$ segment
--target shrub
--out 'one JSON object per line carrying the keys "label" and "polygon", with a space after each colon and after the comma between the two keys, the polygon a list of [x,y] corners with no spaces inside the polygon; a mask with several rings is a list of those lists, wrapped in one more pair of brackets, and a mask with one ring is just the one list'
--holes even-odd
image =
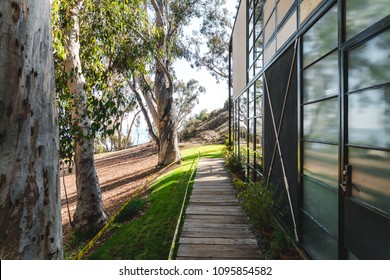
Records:
{"label": "shrub", "polygon": [[278,208],[278,200],[274,200],[275,196],[275,192],[270,189],[265,189],[265,183],[263,180],[258,182],[252,183],[248,183],[248,185],[238,196],[242,203],[242,207],[245,213],[248,217],[252,225],[258,228],[268,228],[273,226],[272,216]]}
{"label": "shrub", "polygon": [[226,168],[231,172],[237,173],[244,172],[244,170],[242,162],[242,157],[231,151],[230,152],[227,148],[224,158],[224,160]]}

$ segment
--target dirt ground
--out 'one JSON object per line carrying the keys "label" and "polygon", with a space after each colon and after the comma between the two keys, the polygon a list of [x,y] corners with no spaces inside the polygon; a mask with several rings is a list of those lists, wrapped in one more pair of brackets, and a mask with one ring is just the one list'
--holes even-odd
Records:
{"label": "dirt ground", "polygon": [[[96,167],[100,183],[104,208],[109,219],[123,204],[128,201],[130,197],[144,182],[147,178],[154,180],[157,176],[157,150],[154,144],[146,143],[126,150],[102,154],[95,155]],[[73,221],[73,214],[76,208],[76,184],[74,172],[64,176],[61,173],[61,192],[62,214],[62,219],[64,242],[65,245],[71,236],[71,227],[69,221],[69,213]],[[67,200],[69,204],[69,212],[67,207]],[[66,199],[65,190],[68,198]]]}

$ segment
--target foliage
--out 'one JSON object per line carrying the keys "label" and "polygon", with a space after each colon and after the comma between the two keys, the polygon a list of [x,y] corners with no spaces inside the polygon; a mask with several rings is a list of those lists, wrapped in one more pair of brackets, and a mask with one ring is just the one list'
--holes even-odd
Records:
{"label": "foliage", "polygon": [[200,94],[205,93],[205,88],[199,85],[199,82],[191,78],[186,84],[184,81],[177,81],[175,84],[175,90],[174,94],[175,98],[174,101],[176,112],[176,117],[177,126],[180,127],[181,125],[192,111],[195,105],[199,103],[198,98]]}
{"label": "foliage", "polygon": [[243,160],[240,154],[238,154],[233,151],[226,150],[225,157],[224,155],[225,166],[230,172],[237,173],[244,173]]}
{"label": "foliage", "polygon": [[279,253],[283,252],[290,248],[292,245],[290,241],[287,237],[285,231],[279,226],[277,226],[272,233],[270,245],[274,257],[278,257]]}
{"label": "foliage", "polygon": [[[222,145],[210,145],[182,150],[182,163],[179,167],[158,178],[149,189],[150,193],[146,200],[150,206],[145,211],[143,215],[128,223],[119,225],[112,236],[89,257],[92,259],[150,259],[156,260],[167,259],[169,254],[170,248],[181,207],[185,191],[186,185],[190,175],[188,171],[194,159],[198,157],[199,151],[202,157],[222,157],[221,153]],[[182,184],[178,184],[181,180]]]}
{"label": "foliage", "polygon": [[187,37],[189,49],[187,50],[188,54],[187,57],[192,63],[192,67],[204,67],[216,78],[217,82],[228,79],[228,72],[229,46],[230,36],[232,32],[232,23],[233,15],[229,13],[226,7],[224,7],[226,0],[218,0],[213,1],[213,5],[208,5],[204,12],[200,26],[200,29],[193,31],[192,37]]}
{"label": "foliage", "polygon": [[[145,16],[145,12],[141,7],[142,0],[127,1],[113,0],[84,0],[82,8],[79,12],[80,28],[80,52],[82,72],[86,78],[85,88],[88,98],[86,113],[92,122],[87,135],[84,135],[72,121],[72,98],[67,87],[68,78],[63,65],[68,54],[65,47],[67,38],[65,31],[67,26],[73,24],[70,20],[70,9],[80,1],[53,0],[52,11],[53,40],[55,63],[57,102],[59,109],[60,143],[60,157],[70,166],[73,156],[73,135],[90,138],[94,138],[97,134],[103,136],[112,135],[119,125],[121,115],[134,108],[135,103],[133,98],[127,94],[128,90],[120,76],[116,74],[117,65],[124,53],[128,52],[128,47],[134,47],[134,49],[142,49],[143,45],[139,41],[134,31],[141,29]],[[135,59],[132,61],[125,61],[134,68],[141,67],[139,61]]]}
{"label": "foliage", "polygon": [[242,207],[245,213],[249,218],[251,224],[258,228],[269,227],[273,225],[272,217],[278,209],[279,205],[279,201],[276,196],[272,188],[265,188],[265,181],[262,180],[257,182],[249,182],[247,186],[243,191],[239,193],[238,197],[240,198]]}

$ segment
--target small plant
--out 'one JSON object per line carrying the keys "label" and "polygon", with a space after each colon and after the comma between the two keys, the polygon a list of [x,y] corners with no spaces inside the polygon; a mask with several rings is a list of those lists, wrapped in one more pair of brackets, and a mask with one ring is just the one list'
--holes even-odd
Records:
{"label": "small plant", "polygon": [[239,155],[231,151],[227,151],[229,150],[226,151],[224,159],[226,168],[231,172],[236,173],[243,173],[244,171],[243,165],[242,162],[242,157]]}
{"label": "small plant", "polygon": [[286,251],[291,245],[288,239],[287,238],[286,234],[279,226],[277,227],[276,227],[272,233],[271,241],[270,246],[274,257],[279,257],[279,254]]}
{"label": "small plant", "polygon": [[250,182],[246,188],[238,195],[242,202],[242,207],[244,211],[249,218],[252,225],[258,228],[269,228],[273,226],[272,214],[274,214],[278,207],[278,200],[274,200],[274,192],[270,189],[265,188],[265,183],[263,180],[255,183]]}

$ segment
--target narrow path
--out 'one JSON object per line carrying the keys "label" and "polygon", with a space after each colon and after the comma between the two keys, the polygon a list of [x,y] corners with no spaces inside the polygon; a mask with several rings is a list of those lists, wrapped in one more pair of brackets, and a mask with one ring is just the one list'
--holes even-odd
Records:
{"label": "narrow path", "polygon": [[185,220],[179,243],[178,253],[176,259],[180,260],[191,259],[260,259],[262,258],[255,239],[249,228],[247,219],[243,215],[227,172],[224,168],[222,159],[212,159],[202,158],[199,163],[198,169],[188,207],[187,207]]}

